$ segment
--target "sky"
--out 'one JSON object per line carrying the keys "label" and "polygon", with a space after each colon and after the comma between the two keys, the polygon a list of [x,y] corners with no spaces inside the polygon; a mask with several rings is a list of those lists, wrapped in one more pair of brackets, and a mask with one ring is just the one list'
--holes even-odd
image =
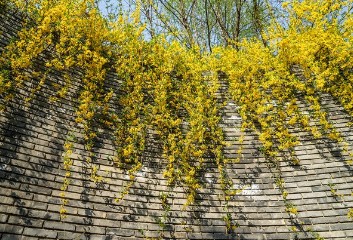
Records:
{"label": "sky", "polygon": [[[119,8],[120,8],[127,11],[131,10],[132,7],[130,3],[133,2],[130,0],[97,0],[99,1],[98,5],[100,10],[103,14],[105,16],[109,15],[108,14],[108,11],[115,10],[115,11]],[[107,12],[107,8],[108,6],[108,10]],[[118,13],[117,11],[116,14]]]}

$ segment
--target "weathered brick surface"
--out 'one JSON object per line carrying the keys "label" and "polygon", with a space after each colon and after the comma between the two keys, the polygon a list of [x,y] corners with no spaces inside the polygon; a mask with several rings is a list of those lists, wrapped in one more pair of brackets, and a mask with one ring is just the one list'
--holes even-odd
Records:
{"label": "weathered brick surface", "polygon": [[[96,184],[91,181],[89,170],[92,166],[84,161],[86,154],[81,140],[75,144],[75,151],[73,155],[72,182],[66,192],[68,217],[61,223],[59,215],[61,186],[65,175],[62,164],[63,144],[68,132],[72,130],[75,108],[74,97],[49,105],[46,99],[52,92],[49,86],[45,86],[42,93],[37,95],[28,107],[24,107],[20,100],[9,103],[6,111],[0,114],[0,239],[140,239],[157,237],[181,239],[311,239],[315,232],[328,239],[353,239],[353,222],[347,218],[348,209],[353,207],[353,198],[351,194],[353,187],[352,168],[345,163],[347,157],[336,144],[324,139],[312,139],[308,133],[301,131],[295,132],[302,140],[295,153],[300,161],[300,166],[292,166],[283,160],[280,164],[281,173],[284,179],[289,200],[298,207],[298,215],[294,218],[286,212],[285,205],[279,190],[274,183],[274,176],[265,157],[260,154],[258,137],[253,133],[247,132],[244,143],[241,162],[229,165],[228,172],[234,183],[234,188],[244,190],[232,198],[226,209],[221,197],[222,193],[217,178],[217,168],[211,159],[207,159],[208,169],[204,174],[204,188],[200,191],[197,203],[184,210],[185,195],[184,188],[176,187],[170,191],[169,201],[171,208],[168,214],[164,211],[159,196],[169,190],[162,173],[163,167],[160,147],[152,132],[149,136],[148,145],[143,155],[145,163],[128,195],[117,204],[114,200],[119,195],[129,178],[124,170],[116,169],[108,158],[114,154],[114,148],[109,138],[103,138],[96,150],[98,158],[98,173],[107,178],[104,184]],[[237,158],[240,119],[234,103],[228,102],[222,112],[223,117],[221,125],[225,133],[225,139],[231,144],[223,151],[228,158]],[[339,105],[329,96],[323,96],[322,105],[339,131],[347,138],[351,149],[353,138],[353,129],[346,126],[350,119]],[[1,52],[21,27],[21,20],[18,14],[6,12],[0,14],[0,50]],[[224,220],[228,211],[231,216],[236,229],[227,235]],[[82,137],[79,127],[73,131],[78,138]],[[60,81],[60,76],[53,74],[51,81]],[[19,93],[23,98],[28,92],[20,89]],[[228,89],[224,83],[221,90],[221,95]],[[110,80],[116,80],[115,75],[109,75]],[[303,103],[301,111],[306,111]]]}

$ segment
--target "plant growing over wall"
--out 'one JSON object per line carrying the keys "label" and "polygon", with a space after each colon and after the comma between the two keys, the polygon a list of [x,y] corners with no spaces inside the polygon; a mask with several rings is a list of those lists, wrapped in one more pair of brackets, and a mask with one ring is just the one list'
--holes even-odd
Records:
{"label": "plant growing over wall", "polygon": [[[216,47],[211,54],[201,52],[198,45],[188,49],[181,43],[169,40],[164,36],[157,36],[148,41],[143,39],[144,26],[140,23],[139,4],[131,17],[121,16],[114,20],[105,19],[100,13],[94,0],[33,0],[29,1],[9,0],[7,1],[27,14],[24,27],[18,34],[18,38],[7,46],[0,58],[0,88],[1,104],[6,106],[7,102],[17,97],[16,89],[27,88],[30,94],[23,99],[27,104],[47,85],[52,85],[55,93],[48,97],[48,101],[58,101],[63,98],[77,96],[75,121],[85,140],[86,161],[90,164],[95,157],[94,146],[101,128],[110,129],[115,141],[116,153],[114,159],[116,166],[126,169],[130,180],[116,201],[122,200],[134,183],[136,173],[143,167],[141,155],[145,148],[147,132],[154,132],[162,146],[165,162],[163,174],[170,186],[180,185],[187,188],[185,207],[194,202],[196,194],[201,188],[200,175],[205,169],[206,157],[211,156],[219,172],[219,182],[224,193],[224,200],[229,201],[236,192],[232,187],[232,181],[227,175],[227,161],[222,154],[225,143],[222,130],[219,125],[221,104],[216,100],[220,85],[218,77],[222,73],[229,85],[228,95],[238,106],[242,122],[239,143],[243,142],[244,134],[248,131],[255,132],[262,145],[261,151],[280,172],[279,161],[284,156],[295,165],[299,164],[295,154],[295,148],[300,142],[298,137],[291,132],[294,127],[303,130],[316,139],[328,138],[341,144],[342,150],[352,157],[349,144],[335,128],[320,104],[322,94],[329,94],[338,99],[347,112],[353,117],[352,29],[353,17],[349,7],[352,1],[324,0],[289,1],[283,5],[288,14],[289,26],[283,26],[274,20],[271,26],[262,34],[263,40],[249,39],[234,43],[234,47]],[[63,185],[63,193],[68,187],[72,162],[69,156],[73,148],[72,142],[65,141],[64,167],[67,173]],[[286,211],[297,216],[297,208],[288,201],[282,177],[278,174],[276,183],[286,203]],[[309,106],[310,112],[306,114],[300,111],[300,100]],[[92,167],[92,181],[100,181],[97,168]],[[52,83],[51,74],[62,73],[62,80]],[[293,71],[296,67],[305,71],[302,78]],[[227,227],[231,227],[231,215],[225,217]],[[106,77],[109,71],[117,74],[115,79]],[[37,63],[45,61],[45,68],[39,68]],[[345,17],[340,19],[334,17],[342,13]],[[63,206],[68,203],[64,199]],[[241,154],[241,147],[237,153]]]}

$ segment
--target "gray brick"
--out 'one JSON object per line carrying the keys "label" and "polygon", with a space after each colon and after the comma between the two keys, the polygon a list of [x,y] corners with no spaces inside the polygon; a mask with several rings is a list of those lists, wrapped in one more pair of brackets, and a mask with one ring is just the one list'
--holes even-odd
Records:
{"label": "gray brick", "polygon": [[[148,238],[156,239],[157,238],[160,236],[160,233],[156,231],[146,231],[145,233],[145,237]],[[181,234],[184,236],[186,236],[186,234],[184,233]]]}
{"label": "gray brick", "polygon": [[204,239],[203,234],[201,233],[188,233],[187,235],[189,239]]}
{"label": "gray brick", "polygon": [[21,184],[20,189],[24,191],[29,191],[29,192],[45,194],[50,195],[52,191],[50,188],[37,186],[35,185],[25,184]]}
{"label": "gray brick", "polygon": [[59,222],[45,221],[44,224],[44,228],[48,229],[63,230],[70,231],[74,231],[75,229],[75,225],[67,223]]}
{"label": "gray brick", "polygon": [[[227,239],[232,239],[232,235],[224,233],[216,233],[214,234],[213,235],[213,239],[224,239],[222,240]],[[255,239],[254,237],[253,239]]]}
{"label": "gray brick", "polygon": [[85,234],[83,233],[76,233],[65,231],[59,231],[57,237],[58,239],[63,240],[81,239],[84,239],[85,238]]}
{"label": "gray brick", "polygon": [[326,239],[332,239],[341,237],[345,237],[346,236],[344,232],[342,231],[333,231],[329,232],[322,232],[318,233],[321,234],[319,235]]}
{"label": "gray brick", "polygon": [[99,226],[106,227],[110,227],[115,228],[120,227],[120,222],[118,221],[109,220],[105,219],[93,219],[93,221],[94,225]]}
{"label": "gray brick", "polygon": [[23,231],[23,227],[21,226],[12,225],[8,224],[0,224],[0,232],[12,234],[21,234]]}
{"label": "gray brick", "polygon": [[35,144],[34,144],[30,142],[23,142],[22,141],[21,146],[31,150],[34,149]]}
{"label": "gray brick", "polygon": [[225,228],[224,226],[201,226],[201,232],[204,233],[209,233],[224,232]]}
{"label": "gray brick", "polygon": [[267,239],[280,240],[293,239],[289,236],[292,234],[288,233],[272,233],[274,234],[269,234]]}
{"label": "gray brick", "polygon": [[[76,227],[75,231],[81,233],[97,234],[100,235],[105,234],[106,229],[104,228],[106,227],[94,226],[80,225],[76,225]],[[86,224],[90,222],[90,219],[86,218],[84,218],[84,220]]]}
{"label": "gray brick", "polygon": [[122,221],[121,224],[121,228],[132,229],[137,229],[135,228],[142,229],[146,229],[148,228],[148,224],[139,222],[128,222]]}
{"label": "gray brick", "polygon": [[23,235],[27,236],[40,237],[49,238],[53,238],[55,239],[57,235],[58,234],[54,231],[46,229],[32,228],[25,228],[23,232]]}
{"label": "gray brick", "polygon": [[[187,233],[183,232],[175,232],[174,234],[175,238],[180,239],[187,239]],[[205,234],[204,235],[205,237]]]}
{"label": "gray brick", "polygon": [[4,234],[1,239],[2,240],[23,240],[24,238],[20,235],[8,234]]}
{"label": "gray brick", "polygon": [[8,215],[1,213],[0,214],[0,223],[6,223],[8,218]]}
{"label": "gray brick", "polygon": [[30,211],[28,211],[27,215],[29,215],[28,217],[20,216],[10,216],[8,220],[8,222],[9,224],[20,225],[26,226],[37,227],[39,228],[43,226],[43,224],[44,220],[32,218],[30,216]]}
{"label": "gray brick", "polygon": [[106,234],[109,235],[115,235],[129,237],[134,236],[134,232],[133,230],[117,228],[107,228],[106,230]]}
{"label": "gray brick", "polygon": [[343,230],[353,230],[353,227],[352,222],[345,222],[347,223],[342,223],[330,224],[330,229],[333,231],[342,231],[343,233]]}
{"label": "gray brick", "polygon": [[[66,198],[69,199],[80,199],[81,197],[81,195],[77,193],[70,192],[66,192],[65,195]],[[58,190],[54,190],[52,194],[52,196],[59,197],[61,196],[61,192],[63,191]]]}
{"label": "gray brick", "polygon": [[7,204],[10,205],[14,202],[13,198],[5,196],[0,196],[1,200],[2,205],[3,204]]}
{"label": "gray brick", "polygon": [[93,234],[95,235],[88,235],[90,236],[89,239],[92,240],[102,240],[111,239],[105,235],[97,235]]}

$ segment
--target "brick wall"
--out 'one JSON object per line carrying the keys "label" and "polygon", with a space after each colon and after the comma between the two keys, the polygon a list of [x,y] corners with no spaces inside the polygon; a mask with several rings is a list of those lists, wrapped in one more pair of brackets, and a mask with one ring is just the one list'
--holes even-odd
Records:
{"label": "brick wall", "polygon": [[[169,190],[162,176],[163,161],[160,149],[150,134],[147,148],[143,155],[144,166],[140,172],[129,194],[119,203],[113,202],[127,182],[128,176],[125,172],[114,167],[108,157],[113,155],[114,149],[109,138],[102,137],[96,146],[98,173],[106,177],[105,183],[95,184],[90,179],[89,170],[92,166],[83,160],[85,154],[80,140],[75,145],[75,154],[72,172],[72,183],[67,190],[67,218],[61,222],[59,214],[60,204],[60,190],[65,172],[62,165],[63,144],[69,131],[75,131],[78,136],[80,130],[74,128],[74,116],[75,96],[49,105],[46,97],[54,92],[48,83],[42,92],[35,97],[28,106],[24,106],[22,99],[28,94],[26,87],[18,90],[20,97],[8,104],[7,110],[0,114],[0,239],[142,239],[162,237],[168,239],[286,239],[311,239],[316,232],[326,239],[353,239],[353,222],[347,218],[348,209],[353,207],[353,198],[351,194],[353,187],[352,168],[345,163],[346,156],[340,151],[336,144],[325,139],[313,140],[307,133],[296,131],[303,142],[296,148],[296,154],[300,161],[300,166],[292,166],[285,162],[281,163],[281,172],[290,201],[296,205],[299,213],[296,218],[286,213],[284,202],[280,192],[273,182],[276,174],[259,150],[260,145],[256,136],[250,132],[246,134],[242,161],[229,166],[228,173],[233,180],[236,187],[244,190],[230,200],[227,207],[220,197],[222,193],[217,182],[217,168],[208,158],[208,169],[203,178],[204,189],[199,193],[197,203],[182,211],[185,200],[184,190],[179,187]],[[233,102],[229,101],[222,111],[222,125],[226,138],[230,146],[225,149],[225,155],[234,159],[238,146],[235,140],[239,135],[240,118]],[[329,96],[323,96],[322,104],[337,127],[349,140],[352,147],[353,129],[346,126],[350,119],[339,105]],[[21,28],[21,20],[16,13],[0,11],[0,52]],[[228,212],[238,227],[231,233],[227,234],[224,219]],[[164,211],[160,197],[164,192],[169,194],[170,211]],[[52,81],[60,80],[60,73],[50,75]],[[332,187],[343,197],[332,196]],[[224,84],[219,95],[224,96],[227,88]],[[299,230],[296,234],[293,230],[293,225]],[[302,110],[307,109],[303,103]]]}

